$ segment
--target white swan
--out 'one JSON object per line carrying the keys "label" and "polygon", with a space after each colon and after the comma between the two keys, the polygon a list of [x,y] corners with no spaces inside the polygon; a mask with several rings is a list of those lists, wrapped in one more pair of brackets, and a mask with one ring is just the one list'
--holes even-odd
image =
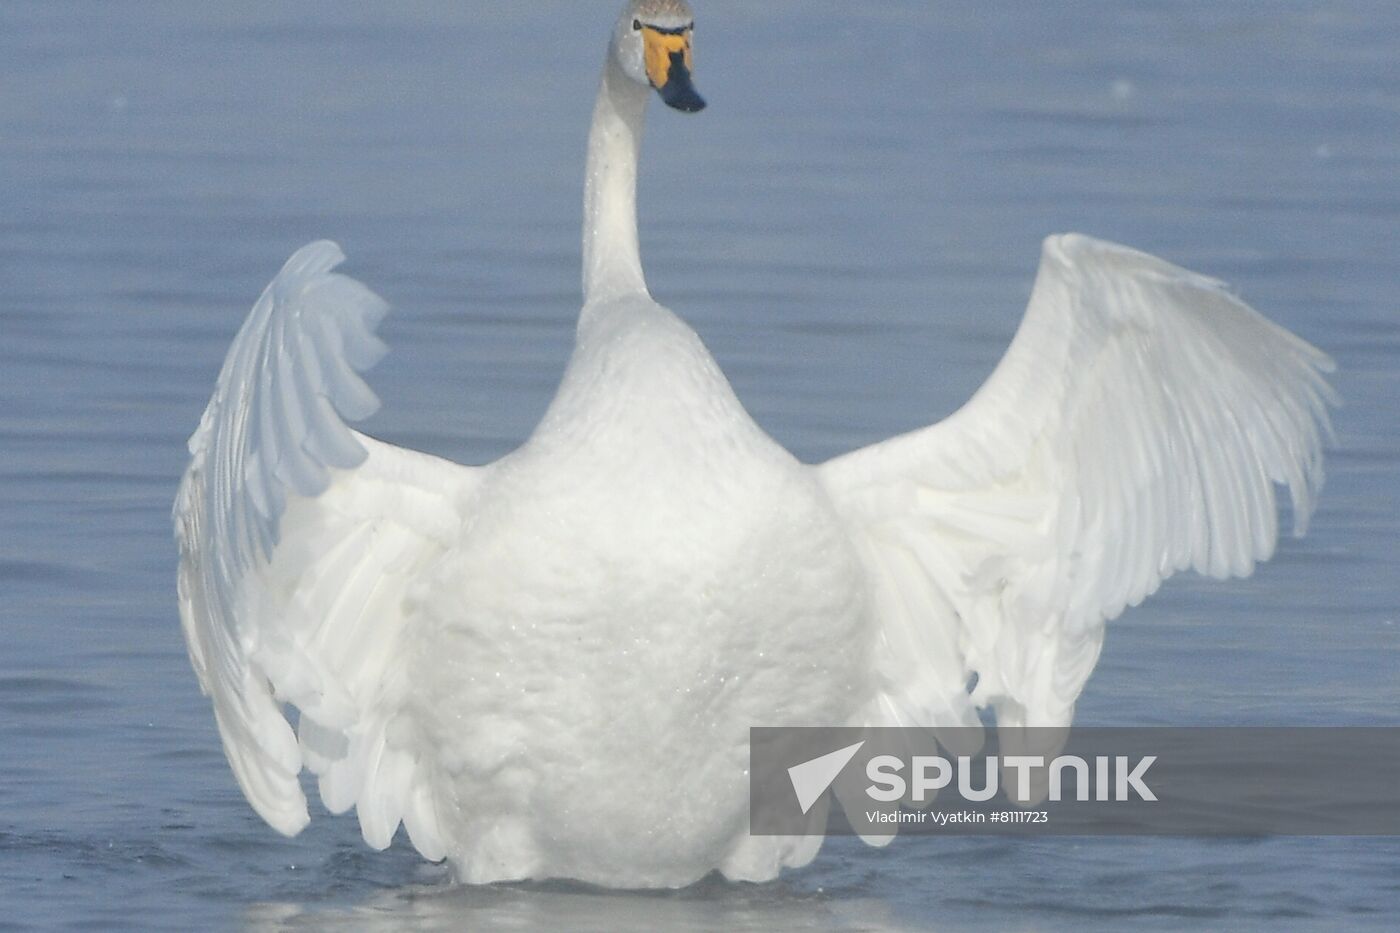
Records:
{"label": "white swan", "polygon": [[[344,257],[328,242],[298,251],[265,292],[235,340],[197,433],[175,508],[181,616],[193,664],[212,703],[232,770],[253,808],[277,830],[294,835],[309,821],[298,773],[310,769],[330,810],[356,809],[367,843],[385,848],[401,822],[426,858],[449,858],[464,881],[566,877],[615,886],[682,886],[717,868],[730,878],[763,879],[811,859],[821,840],[750,838],[747,831],[747,733],[753,724],[975,724],[977,706],[993,706],[1000,725],[1066,725],[1099,651],[1105,624],[1185,567],[1218,577],[1243,576],[1274,550],[1278,530],[1273,483],[1287,485],[1301,533],[1322,479],[1322,445],[1328,426],[1327,358],[1206,279],[1140,253],[1072,234],[1049,238],[1025,321],[1003,361],[966,407],[942,423],[811,468],[798,462],[755,426],[696,334],[646,292],[634,218],[637,155],[649,85],[679,110],[704,106],[690,85],[691,12],[680,0],[632,0],[613,33],[590,138],[583,255],[585,296],[574,355],[547,415],[523,447],[489,467],[469,468],[378,442],[346,427],[378,404],[359,376],[384,350],[372,332],[387,306],[361,285],[331,271]],[[282,703],[301,711],[294,731]]]}

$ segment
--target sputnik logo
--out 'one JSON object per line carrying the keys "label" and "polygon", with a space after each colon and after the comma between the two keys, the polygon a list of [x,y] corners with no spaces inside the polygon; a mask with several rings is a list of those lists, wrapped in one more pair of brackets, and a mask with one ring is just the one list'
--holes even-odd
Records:
{"label": "sputnik logo", "polygon": [[789,768],[788,773],[803,814],[807,814],[833,783],[865,743],[865,740]]}

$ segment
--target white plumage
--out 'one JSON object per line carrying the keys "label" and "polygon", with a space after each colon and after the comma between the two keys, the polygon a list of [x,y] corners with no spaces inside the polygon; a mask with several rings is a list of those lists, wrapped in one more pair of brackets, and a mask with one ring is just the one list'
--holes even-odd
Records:
{"label": "white plumage", "polygon": [[[214,710],[232,770],[253,808],[281,833],[296,834],[309,820],[297,774],[309,768],[331,811],[357,810],[366,842],[382,849],[402,824],[426,858],[450,858],[464,881],[561,876],[623,886],[685,885],[713,870],[760,881],[813,858],[820,840],[747,836],[747,738],[750,725],[976,725],[976,706],[994,706],[1000,727],[1066,726],[1102,643],[1104,625],[1185,567],[1217,577],[1242,576],[1271,555],[1278,535],[1274,484],[1286,485],[1301,534],[1320,486],[1329,412],[1328,358],[1206,279],[1141,253],[1075,235],[1049,238],[1026,319],[1005,358],[970,403],[942,423],[814,467],[802,466],[753,424],[696,334],[648,295],[636,249],[635,169],[654,42],[674,35],[635,29],[649,5],[635,2],[617,23],[590,142],[584,253],[586,299],[573,358],[548,414],[521,449],[485,468],[465,467],[378,442],[346,427],[378,406],[360,376],[384,351],[373,331],[387,305],[360,284],[332,271],[344,257],[325,241],[299,250],[265,292],[235,340],[199,428],[175,506],[181,615],[192,661]],[[667,100],[697,110],[686,72]],[[689,14],[675,2],[664,4],[668,31]]]}
{"label": "white plumage", "polygon": [[[1321,374],[1333,365],[1325,355],[1248,307],[1219,284],[1137,251],[1072,234],[1048,238],[1026,317],[1005,358],[970,402],[944,422],[828,462],[818,470],[850,527],[873,576],[882,630],[882,723],[977,722],[970,703],[995,706],[999,725],[1068,726],[1077,697],[1097,659],[1105,623],[1154,592],[1165,578],[1188,567],[1217,578],[1247,575],[1273,552],[1278,530],[1273,484],[1284,484],[1291,494],[1295,533],[1304,532],[1323,478],[1322,450],[1333,393]],[[979,680],[971,698],[960,688],[974,672]]]}

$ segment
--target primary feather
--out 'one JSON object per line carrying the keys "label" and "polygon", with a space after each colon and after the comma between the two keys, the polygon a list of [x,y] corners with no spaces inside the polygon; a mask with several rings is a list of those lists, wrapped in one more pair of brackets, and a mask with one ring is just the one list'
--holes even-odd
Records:
{"label": "primary feather", "polygon": [[[972,705],[993,705],[1002,726],[1066,727],[1101,646],[1104,624],[1154,592],[1165,578],[1188,567],[1218,578],[1246,575],[1272,554],[1278,536],[1274,483],[1289,489],[1296,534],[1304,531],[1323,478],[1322,451],[1334,396],[1323,375],[1333,367],[1326,355],[1259,315],[1216,282],[1133,250],[1074,234],[1048,239],[1028,311],[1007,355],[970,402],[942,423],[833,460],[818,470],[859,545],[880,606],[882,687],[872,721],[887,724],[976,723]],[[964,688],[975,673],[978,685],[971,697]]]}
{"label": "primary feather", "polygon": [[[189,442],[192,459],[176,499],[175,522],[181,557],[179,584],[181,615],[194,666],[215,713],[234,774],[253,807],[276,829],[292,835],[309,821],[297,774],[306,766],[319,775],[325,804],[337,813],[358,805],[365,838],[382,849],[404,818],[425,855],[442,856],[417,750],[393,741],[387,731],[404,704],[404,596],[419,573],[451,544],[460,527],[459,504],[475,482],[476,471],[374,441],[349,429],[341,418],[372,414],[379,403],[357,374],[384,352],[372,331],[388,306],[356,281],[330,272],[344,258],[333,243],[315,243],[296,253],[261,298],[235,341],[198,431]],[[281,708],[291,702],[301,711],[295,734]]]}

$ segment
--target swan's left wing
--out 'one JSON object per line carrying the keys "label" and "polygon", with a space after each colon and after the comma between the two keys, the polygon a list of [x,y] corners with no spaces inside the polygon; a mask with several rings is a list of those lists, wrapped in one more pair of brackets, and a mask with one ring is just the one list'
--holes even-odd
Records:
{"label": "swan's left wing", "polygon": [[[322,241],[298,251],[266,290],[233,343],[200,427],[190,441],[191,460],[175,503],[174,518],[180,553],[179,603],[189,653],[203,689],[211,699],[227,757],[248,801],[271,826],[291,836],[309,821],[298,775],[304,766],[319,776],[322,799],[334,813],[356,807],[366,841],[385,848],[402,820],[422,854],[435,860],[445,855],[435,812],[435,789],[405,708],[410,691],[403,634],[411,612],[410,587],[454,541],[480,471],[375,441],[351,430],[343,420],[367,417],[379,401],[358,376],[384,353],[373,331],[388,306],[360,283],[330,271],[344,259],[336,245]],[[301,712],[294,732],[282,704],[293,703]]]}
{"label": "swan's left wing", "polygon": [[942,423],[833,460],[817,468],[864,558],[880,625],[879,664],[883,690],[869,719],[875,724],[976,725],[974,705],[995,705],[999,726],[1068,726],[1075,702],[1098,657],[1105,623],[1154,592],[1166,577],[1187,567],[1218,578],[1246,575],[1273,552],[1278,534],[1273,484],[1285,484],[1291,492],[1296,533],[1302,534],[1323,477],[1322,450],[1334,396],[1322,374],[1332,367],[1326,356],[1252,310],[1215,282],[1136,251],[1075,235],[1048,239],[1030,305],[1014,342],[992,376],[969,403]]}

